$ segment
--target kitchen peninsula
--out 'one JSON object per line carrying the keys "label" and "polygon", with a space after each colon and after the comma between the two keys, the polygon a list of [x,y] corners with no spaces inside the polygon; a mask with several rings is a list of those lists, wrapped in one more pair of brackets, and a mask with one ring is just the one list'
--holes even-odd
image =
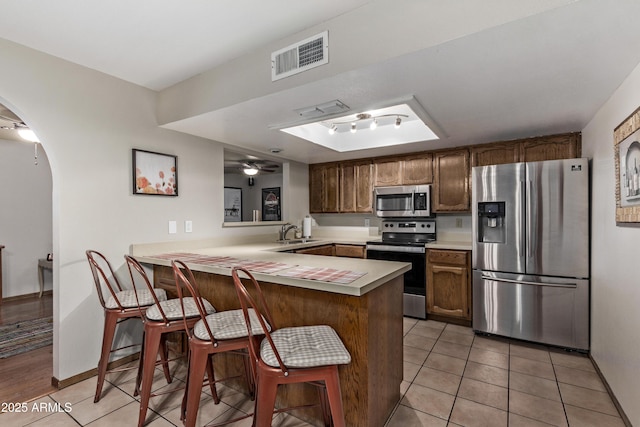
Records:
{"label": "kitchen peninsula", "polygon": [[[219,310],[238,309],[239,305],[228,266],[239,263],[250,269],[260,283],[277,327],[323,324],[332,326],[341,338],[352,357],[352,363],[339,368],[342,395],[347,426],[383,426],[399,399],[402,376],[402,308],[403,274],[410,269],[410,264],[405,263],[299,254],[284,252],[302,248],[341,242],[324,239],[309,243],[284,245],[271,242],[234,244],[220,246],[219,242],[177,243],[134,245],[131,252],[142,263],[153,265],[155,286],[164,288],[175,294],[175,283],[169,260],[176,258],[184,260],[194,272],[200,292]],[[278,406],[294,406],[317,401],[317,392],[314,387],[306,385],[292,385],[279,393]],[[225,376],[225,371],[234,371],[237,363],[223,357],[215,361],[216,375]],[[305,409],[294,414],[320,426],[321,415],[318,410]],[[316,279],[303,278],[306,273],[313,275]]]}

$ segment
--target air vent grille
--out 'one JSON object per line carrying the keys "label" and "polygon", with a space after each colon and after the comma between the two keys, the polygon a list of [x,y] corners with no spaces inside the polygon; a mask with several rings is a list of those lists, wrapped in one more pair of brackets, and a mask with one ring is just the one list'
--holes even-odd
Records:
{"label": "air vent grille", "polygon": [[272,53],[271,57],[272,65],[272,81],[278,80],[282,78],[302,72],[315,67],[328,63],[328,31],[322,33]]}

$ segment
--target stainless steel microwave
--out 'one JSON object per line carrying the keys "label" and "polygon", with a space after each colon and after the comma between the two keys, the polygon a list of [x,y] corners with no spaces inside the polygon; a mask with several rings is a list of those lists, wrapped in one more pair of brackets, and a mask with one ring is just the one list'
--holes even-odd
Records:
{"label": "stainless steel microwave", "polygon": [[431,201],[430,197],[431,191],[431,185],[412,185],[410,186],[400,186],[378,187],[374,187],[374,209],[377,217],[431,217]]}

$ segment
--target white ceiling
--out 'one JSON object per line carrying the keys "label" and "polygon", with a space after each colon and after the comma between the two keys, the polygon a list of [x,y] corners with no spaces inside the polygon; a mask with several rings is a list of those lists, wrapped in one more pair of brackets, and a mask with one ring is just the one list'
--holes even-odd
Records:
{"label": "white ceiling", "polygon": [[[161,90],[312,27],[339,21],[345,16],[377,10],[399,11],[420,8],[430,12],[430,37],[438,41],[425,48],[412,51],[398,45],[397,54],[389,53],[388,59],[283,90],[190,116],[164,126],[247,149],[255,153],[267,153],[272,146],[284,149],[277,157],[309,163],[461,145],[581,130],[640,60],[640,0],[519,0],[518,5],[527,12],[519,15],[503,12],[516,6],[509,0],[490,0],[476,16],[464,16],[474,1],[416,0],[269,0],[200,0],[178,1],[160,0],[112,1],[84,0],[0,0],[0,38],[4,38],[155,90]],[[303,140],[268,128],[275,123],[287,123],[296,118],[294,110],[338,98],[351,107],[371,108],[384,102],[413,94],[439,128],[442,139],[434,143],[416,143],[394,148],[338,153]],[[469,32],[448,38],[448,28],[462,25],[469,22]],[[362,54],[363,47],[354,45],[354,54]],[[387,34],[407,29],[388,27]],[[432,24],[441,14],[443,22]]]}

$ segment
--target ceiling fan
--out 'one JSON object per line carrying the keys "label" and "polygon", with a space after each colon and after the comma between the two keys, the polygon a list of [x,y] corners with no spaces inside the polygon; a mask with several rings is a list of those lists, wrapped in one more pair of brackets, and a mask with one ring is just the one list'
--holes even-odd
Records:
{"label": "ceiling fan", "polygon": [[229,172],[236,172],[238,170],[248,176],[253,176],[259,173],[273,173],[279,170],[280,166],[276,163],[265,160],[237,160],[233,161],[225,161],[225,169]]}

